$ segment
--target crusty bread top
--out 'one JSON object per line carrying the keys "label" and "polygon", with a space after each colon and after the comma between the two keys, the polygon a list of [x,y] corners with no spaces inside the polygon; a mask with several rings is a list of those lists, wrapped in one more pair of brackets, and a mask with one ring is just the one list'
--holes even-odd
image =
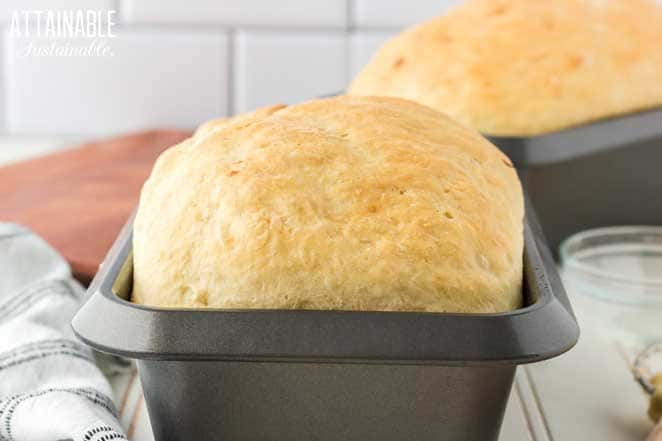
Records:
{"label": "crusty bread top", "polygon": [[134,228],[134,302],[157,306],[184,307],[492,312],[516,309],[522,302],[523,198],[518,178],[509,160],[479,134],[422,105],[401,99],[366,97],[339,97],[287,107],[277,106],[203,125],[192,138],[162,153],[143,189]]}
{"label": "crusty bread top", "polygon": [[662,4],[644,0],[473,0],[459,5],[447,14],[406,31],[386,43],[351,84],[349,94],[395,96],[419,101],[445,113],[485,134],[500,136],[529,136],[554,131],[599,119],[662,105]]}

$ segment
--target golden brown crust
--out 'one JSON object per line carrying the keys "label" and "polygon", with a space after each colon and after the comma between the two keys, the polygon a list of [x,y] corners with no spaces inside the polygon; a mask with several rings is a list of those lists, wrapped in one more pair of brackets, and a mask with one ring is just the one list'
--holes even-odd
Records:
{"label": "golden brown crust", "polygon": [[650,0],[567,0],[542,1],[520,0],[471,0],[453,9],[447,14],[406,31],[385,44],[352,83],[349,94],[395,96],[419,101],[445,113],[485,134],[503,136],[524,136],[545,133],[603,118],[659,106],[662,102],[662,5]]}
{"label": "golden brown crust", "polygon": [[523,202],[520,185],[513,167],[501,152],[475,132],[467,129],[432,109],[401,99],[366,97],[339,97],[287,107],[270,108],[205,125],[194,137],[164,152],[143,189],[134,228],[134,301],[148,305],[178,307],[335,309],[340,310],[396,310],[490,312],[510,310],[521,306]]}

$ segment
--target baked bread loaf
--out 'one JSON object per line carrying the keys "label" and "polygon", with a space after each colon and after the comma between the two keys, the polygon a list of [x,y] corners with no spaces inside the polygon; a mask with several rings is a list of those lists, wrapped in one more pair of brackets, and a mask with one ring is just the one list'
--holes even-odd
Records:
{"label": "baked bread loaf", "polygon": [[442,16],[405,31],[385,44],[352,82],[348,93],[358,95],[382,95],[406,98],[426,104],[485,134],[497,136],[530,136],[555,131],[595,120],[659,106],[662,102],[662,4],[651,0],[564,0],[542,1],[520,0],[473,0],[461,4]]}
{"label": "baked bread loaf", "polygon": [[523,197],[516,173],[507,157],[479,134],[422,105],[401,99],[368,97],[339,97],[289,106],[277,106],[203,125],[193,137],[162,153],[143,188],[134,227],[134,302],[148,305],[174,307],[413,311],[491,312],[511,310],[522,305]]}

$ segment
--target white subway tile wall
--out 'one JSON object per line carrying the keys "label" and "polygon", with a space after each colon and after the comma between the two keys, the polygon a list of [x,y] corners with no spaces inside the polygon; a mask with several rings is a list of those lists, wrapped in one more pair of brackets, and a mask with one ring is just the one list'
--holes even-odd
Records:
{"label": "white subway tile wall", "polygon": [[462,0],[419,0],[415,1],[399,0],[354,0],[354,5],[352,17],[353,23],[359,27],[395,27],[410,26],[442,14],[453,6],[462,2]]}
{"label": "white subway tile wall", "polygon": [[111,133],[139,129],[155,125],[191,127],[202,121],[227,113],[227,59],[228,45],[227,36],[218,31],[175,31],[164,33],[149,31],[124,31],[107,43],[115,55],[79,57],[51,56],[47,57],[25,56],[28,46],[35,39],[17,38],[8,39],[7,52],[7,79],[8,131],[20,133]]}
{"label": "white subway tile wall", "polygon": [[235,111],[242,112],[275,103],[291,104],[321,95],[337,93],[345,88],[347,71],[346,64],[346,45],[343,33],[311,32],[277,32],[249,31],[238,33],[235,40],[235,59],[234,82]]}
{"label": "white subway tile wall", "polygon": [[349,64],[350,80],[369,62],[374,54],[379,48],[383,44],[391,38],[397,35],[397,31],[390,31],[360,30],[350,34],[349,55]]}
{"label": "white subway tile wall", "polygon": [[236,26],[333,27],[342,28],[347,25],[346,1],[337,0],[282,0],[277,2],[266,0],[198,0],[164,2],[160,0],[122,0],[121,7],[122,18],[127,22],[160,23],[204,23],[228,26]]}
{"label": "white subway tile wall", "polygon": [[[193,0],[185,2],[150,0],[0,0],[0,114],[0,135],[39,134],[107,135],[151,127],[195,127],[206,119],[228,115],[275,103],[294,103],[318,96],[342,91],[380,45],[407,25],[442,13],[459,0],[272,0]],[[82,9],[116,11],[116,37],[99,39],[113,51],[114,56],[26,56],[31,39],[9,35],[12,11],[36,10],[55,11]],[[42,37],[35,40],[37,46],[44,47],[55,41]],[[80,47],[86,40],[77,38],[74,43]]]}
{"label": "white subway tile wall", "polygon": [[14,11],[19,12],[19,17],[22,17],[22,11],[55,11],[78,10],[85,10],[106,11],[114,9],[115,4],[115,0],[0,0],[0,21],[10,21]]}

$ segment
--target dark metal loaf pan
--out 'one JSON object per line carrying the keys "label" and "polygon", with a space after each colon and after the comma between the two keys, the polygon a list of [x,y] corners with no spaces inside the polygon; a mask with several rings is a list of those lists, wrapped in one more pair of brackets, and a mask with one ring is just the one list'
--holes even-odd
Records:
{"label": "dark metal loaf pan", "polygon": [[662,177],[660,169],[662,165],[662,108],[601,121],[557,132],[529,138],[511,138],[487,137],[510,157],[519,169],[522,181],[531,198],[551,247],[556,253],[561,240],[581,230],[612,225],[660,224],[662,220]]}
{"label": "dark metal loaf pan", "polygon": [[79,337],[95,349],[136,359],[156,440],[301,441],[393,441],[397,440],[496,441],[517,365],[542,360],[564,353],[577,342],[579,330],[553,262],[531,210],[525,227],[524,292],[527,306],[516,311],[494,314],[470,314],[280,310],[180,310],[144,307],[129,302],[132,276],[131,245],[131,222],[124,228],[89,290],[91,296],[71,324]]}

